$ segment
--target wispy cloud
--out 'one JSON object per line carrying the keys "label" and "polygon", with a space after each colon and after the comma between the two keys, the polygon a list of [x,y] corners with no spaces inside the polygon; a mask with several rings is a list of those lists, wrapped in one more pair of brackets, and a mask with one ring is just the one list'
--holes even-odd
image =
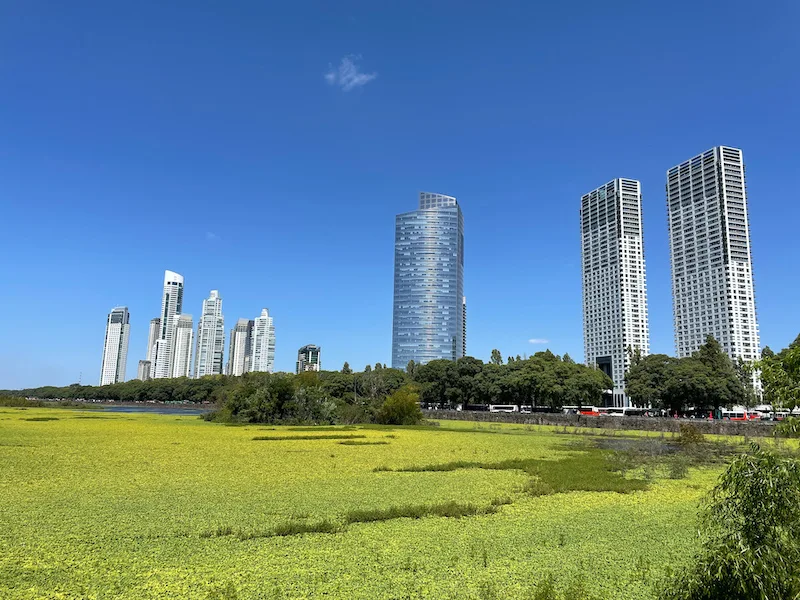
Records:
{"label": "wispy cloud", "polygon": [[356,62],[361,59],[361,55],[349,55],[342,58],[338,67],[329,64],[329,70],[324,76],[325,80],[331,85],[337,86],[341,89],[346,92],[358,87],[362,87],[377,77],[377,73],[365,73],[361,72]]}
{"label": "wispy cloud", "polygon": [[218,235],[214,233],[209,231],[210,232],[206,232],[206,240],[209,241],[216,241],[220,239]]}
{"label": "wispy cloud", "polygon": [[528,339],[529,343],[537,345],[548,344],[550,340],[542,338],[530,338],[532,339]]}

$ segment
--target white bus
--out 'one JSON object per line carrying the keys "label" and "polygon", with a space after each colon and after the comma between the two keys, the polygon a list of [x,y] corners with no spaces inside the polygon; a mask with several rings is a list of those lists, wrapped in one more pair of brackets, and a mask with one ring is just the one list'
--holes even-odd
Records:
{"label": "white bus", "polygon": [[511,413],[518,412],[519,409],[517,405],[507,405],[491,404],[488,411],[498,413],[502,412],[507,413]]}

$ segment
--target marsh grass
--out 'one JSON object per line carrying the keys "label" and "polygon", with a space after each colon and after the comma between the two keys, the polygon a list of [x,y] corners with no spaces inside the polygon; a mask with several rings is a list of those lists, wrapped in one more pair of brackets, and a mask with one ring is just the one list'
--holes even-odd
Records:
{"label": "marsh grass", "polygon": [[307,440],[321,440],[344,439],[366,438],[367,436],[363,434],[324,434],[322,435],[284,435],[262,436],[256,436],[252,438],[255,441],[284,441]]}
{"label": "marsh grass", "polygon": [[383,445],[387,445],[390,443],[387,441],[370,441],[348,440],[336,442],[341,445],[360,446]]}
{"label": "marsh grass", "polygon": [[409,518],[418,519],[431,516],[458,518],[477,515],[490,514],[497,512],[499,505],[493,504],[486,506],[480,506],[469,503],[462,503],[455,501],[450,501],[436,504],[428,504],[392,506],[386,508],[364,509],[354,509],[345,513],[344,519],[347,524],[385,521],[402,518]]}
{"label": "marsh grass", "polygon": [[417,465],[396,469],[392,469],[384,466],[375,468],[375,472],[393,471],[398,472],[442,472],[463,469],[513,470],[519,470],[533,477],[522,489],[527,493],[537,496],[574,491],[586,491],[628,493],[648,489],[647,481],[636,479],[626,478],[608,463],[608,452],[595,450],[583,452],[554,461],[538,459],[512,459],[496,462],[457,461],[424,465]]}

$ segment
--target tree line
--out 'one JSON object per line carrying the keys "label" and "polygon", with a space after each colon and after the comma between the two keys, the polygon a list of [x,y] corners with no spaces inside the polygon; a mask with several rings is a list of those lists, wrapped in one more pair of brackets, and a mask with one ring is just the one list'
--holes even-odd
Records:
{"label": "tree line", "polygon": [[599,370],[575,363],[567,354],[561,357],[549,351],[539,352],[528,358],[510,357],[506,363],[496,349],[489,364],[470,356],[455,360],[435,360],[420,366],[410,361],[405,371],[386,367],[379,363],[368,365],[360,372],[354,372],[346,362],[341,370],[303,373],[298,375],[283,373],[248,373],[238,377],[214,375],[198,379],[178,378],[143,381],[135,380],[103,386],[72,385],[63,387],[50,386],[30,389],[6,391],[0,394],[41,398],[80,399],[91,401],[208,403],[221,404],[253,386],[254,382],[281,381],[296,388],[316,387],[332,401],[358,406],[386,397],[407,384],[415,385],[424,406],[448,408],[466,405],[507,404],[547,406],[555,408],[565,405],[594,405],[602,403],[603,393],[613,387],[611,380]]}
{"label": "tree line", "polygon": [[[677,358],[661,354],[643,355],[632,353],[631,366],[626,376],[626,391],[633,404],[682,413],[691,408],[709,412],[734,405],[752,406],[761,402],[788,409],[800,405],[800,334],[790,346],[776,354],[767,346],[763,350],[761,360],[749,364],[741,359],[731,360],[713,336],[708,336],[705,343],[691,357]],[[764,392],[760,398],[754,383],[759,378]]]}

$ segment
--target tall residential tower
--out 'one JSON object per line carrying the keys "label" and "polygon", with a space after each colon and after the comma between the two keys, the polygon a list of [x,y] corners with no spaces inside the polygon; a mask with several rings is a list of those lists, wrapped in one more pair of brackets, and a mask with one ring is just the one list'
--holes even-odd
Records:
{"label": "tall residential tower", "polygon": [[191,315],[183,314],[175,316],[173,329],[171,337],[173,348],[171,355],[171,360],[168,377],[189,377],[191,371],[193,331],[193,321]]}
{"label": "tall residential tower", "polygon": [[423,192],[419,196],[419,209],[396,216],[395,231],[393,323],[392,346],[392,367],[405,369],[410,359],[419,365],[435,359],[456,359],[462,357],[466,346],[464,320],[464,231],[463,216],[456,198],[440,194]]}
{"label": "tall residential tower", "polygon": [[151,360],[151,373],[153,378],[164,378],[171,377],[171,371],[173,360],[173,336],[177,317],[182,311],[184,279],[180,274],[167,270],[165,272],[162,299],[162,305],[159,325],[160,329]]}
{"label": "tall residential tower", "polygon": [[261,310],[261,315],[255,319],[252,331],[252,337],[250,357],[251,363],[250,371],[265,372],[273,373],[274,368],[275,342],[275,331],[273,322],[273,318],[269,315],[269,310],[265,308]]}
{"label": "tall residential tower", "polygon": [[757,360],[760,355],[759,333],[756,315],[743,157],[740,149],[719,146],[694,157],[668,170],[666,188],[671,257],[675,344],[678,358],[689,356],[703,344],[708,333],[713,335],[732,359]]}
{"label": "tall residential tower", "polygon": [[226,371],[227,375],[238,376],[251,370],[251,358],[253,329],[255,324],[254,320],[243,319],[239,319],[235,327],[230,330],[230,337],[228,361]]}
{"label": "tall residential tower", "polygon": [[129,315],[127,307],[116,307],[108,314],[105,336],[100,382],[101,386],[125,381],[129,336],[130,332]]}
{"label": "tall residential tower", "polygon": [[222,300],[217,290],[211,290],[209,298],[203,300],[201,316],[198,323],[197,344],[194,377],[198,378],[208,375],[219,375],[223,373],[224,333],[224,320],[222,312]]}
{"label": "tall residential tower", "polygon": [[649,336],[642,226],[641,187],[639,181],[619,178],[614,180],[582,197],[580,213],[582,244],[583,308],[585,364],[600,368],[614,381],[613,404],[618,407],[627,405],[624,387],[624,377],[630,365],[631,352],[639,351],[643,355],[649,354]]}

